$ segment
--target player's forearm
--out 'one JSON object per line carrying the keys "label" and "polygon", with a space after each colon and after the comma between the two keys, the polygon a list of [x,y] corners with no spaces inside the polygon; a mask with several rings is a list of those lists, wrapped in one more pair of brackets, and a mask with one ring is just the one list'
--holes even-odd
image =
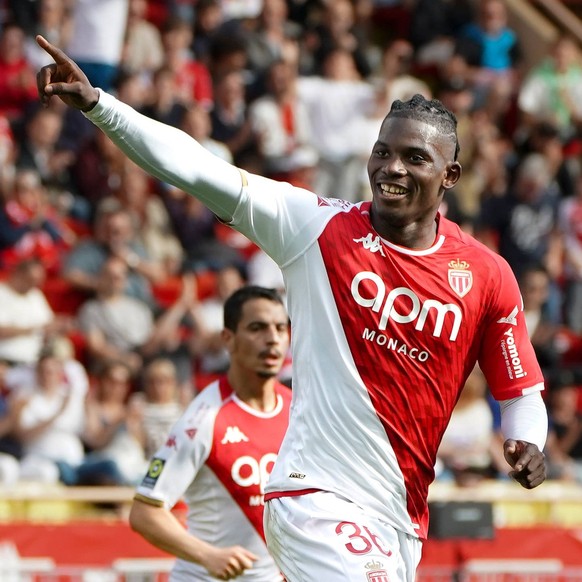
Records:
{"label": "player's forearm", "polygon": [[540,451],[544,448],[547,436],[548,424],[548,420],[546,408],[540,393],[536,392],[531,394],[517,398],[500,402],[501,410],[501,429],[504,437],[527,442],[534,444],[538,447]]}
{"label": "player's forearm", "polygon": [[237,168],[223,161],[206,150],[197,142],[184,132],[146,117],[108,94],[101,91],[98,104],[90,111],[85,114],[93,123],[103,130],[124,153],[149,173],[163,181],[172,184],[202,200],[210,209],[222,219],[229,220],[232,216],[236,207],[242,186],[241,175]]}
{"label": "player's forearm", "polygon": [[153,545],[181,559],[200,564],[208,548],[208,544],[188,533],[171,512],[162,507],[151,506],[143,501],[135,500],[132,506],[129,518],[131,528],[142,536]]}

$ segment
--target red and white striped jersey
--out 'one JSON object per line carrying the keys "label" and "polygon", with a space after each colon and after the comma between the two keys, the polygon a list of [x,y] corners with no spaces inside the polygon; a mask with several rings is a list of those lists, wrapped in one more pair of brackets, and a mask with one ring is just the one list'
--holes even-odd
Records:
{"label": "red and white striped jersey", "polygon": [[543,389],[543,379],[526,331],[518,285],[507,263],[445,218],[438,217],[438,234],[432,247],[421,251],[400,247],[383,240],[372,228],[369,202],[351,204],[343,201],[318,198],[311,193],[251,175],[231,224],[258,243],[280,264],[285,278],[293,335],[293,402],[290,425],[267,488],[267,498],[318,489],[336,492],[411,535],[426,537],[428,525],[427,497],[438,446],[467,375],[478,360],[496,399],[504,400]]}
{"label": "red and white striped jersey", "polygon": [[[165,444],[158,450],[142,483],[137,489],[137,494],[159,502],[169,509],[180,499],[184,499],[188,506],[187,526],[191,533],[211,544],[221,547],[241,545],[261,558],[239,579],[255,582],[273,582],[283,579],[266,549],[263,527],[264,487],[275,461],[279,447],[288,424],[291,395],[289,388],[277,384],[277,406],[272,412],[263,413],[251,408],[237,398],[225,377],[205,388],[193,401],[171,431]],[[171,580],[214,580],[201,566],[177,559]]]}
{"label": "red and white striped jersey", "polygon": [[120,148],[155,176],[179,186],[202,202],[264,250],[283,270],[292,329],[293,399],[288,428],[266,490],[266,498],[316,489],[334,492],[405,533],[425,538],[428,524],[427,497],[438,445],[466,377],[478,360],[495,397],[504,400],[543,389],[543,379],[526,331],[522,303],[515,277],[506,262],[443,217],[438,218],[438,232],[432,247],[420,251],[399,247],[381,238],[370,223],[370,202],[354,204],[344,201],[318,198],[314,193],[255,175],[241,175],[237,169],[212,155],[186,134],[150,120],[103,92],[96,106],[86,115],[102,128]]}

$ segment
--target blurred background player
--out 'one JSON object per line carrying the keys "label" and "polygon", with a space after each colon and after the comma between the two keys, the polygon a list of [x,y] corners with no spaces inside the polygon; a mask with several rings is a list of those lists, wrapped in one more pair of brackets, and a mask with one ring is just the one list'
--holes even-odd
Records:
{"label": "blurred background player", "polygon": [[[275,290],[248,285],[233,293],[225,303],[223,339],[230,355],[230,366],[225,376],[212,383],[197,396],[171,430],[166,442],[152,458],[147,474],[137,491],[130,515],[131,527],[153,544],[179,558],[171,575],[171,581],[228,579],[240,576],[240,580],[272,582],[283,579],[265,546],[263,527],[264,486],[272,468],[288,422],[291,391],[276,380],[289,344],[288,317],[281,298]],[[187,532],[171,512],[171,508],[183,495],[189,507]]]}

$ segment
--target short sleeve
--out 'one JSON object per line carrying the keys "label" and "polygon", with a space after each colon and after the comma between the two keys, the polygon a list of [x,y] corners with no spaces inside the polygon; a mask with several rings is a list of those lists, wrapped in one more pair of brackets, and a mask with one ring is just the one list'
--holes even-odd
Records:
{"label": "short sleeve", "polygon": [[486,315],[485,327],[479,355],[479,363],[486,377],[492,393],[496,400],[504,400],[521,396],[533,392],[542,390],[544,379],[528,334],[523,309],[523,304],[517,281],[507,262],[500,257],[496,256],[497,269],[493,276],[492,300]]}
{"label": "short sleeve", "polygon": [[159,502],[169,509],[183,496],[208,458],[212,445],[215,418],[220,407],[218,390],[210,387],[197,396],[171,430],[165,443],[160,447],[151,460],[145,476],[136,491],[137,495]]}

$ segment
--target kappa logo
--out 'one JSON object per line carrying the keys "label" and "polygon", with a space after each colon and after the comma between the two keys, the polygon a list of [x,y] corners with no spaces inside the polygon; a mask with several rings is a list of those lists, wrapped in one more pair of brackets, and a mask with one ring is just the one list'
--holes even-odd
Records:
{"label": "kappa logo", "polygon": [[188,428],[190,429],[186,429],[185,432],[188,437],[188,438],[192,440],[196,436],[198,429],[196,428]]}
{"label": "kappa logo", "polygon": [[323,206],[336,207],[345,210],[349,209],[353,204],[345,200],[333,198],[326,198],[318,197],[318,206]]}
{"label": "kappa logo", "polygon": [[358,239],[353,239],[353,242],[362,243],[363,248],[373,253],[379,252],[381,256],[385,257],[386,256],[382,247],[381,240],[379,236],[377,236],[374,238],[372,233],[368,233],[367,237],[363,237]]}
{"label": "kappa logo", "polygon": [[221,444],[236,444],[242,442],[248,442],[249,438],[240,430],[238,426],[229,426],[226,430],[225,434],[222,440],[221,439]]}
{"label": "kappa logo", "polygon": [[507,317],[503,317],[498,320],[497,323],[513,325],[514,326],[518,325],[517,324],[517,315],[519,311],[517,304]]}

